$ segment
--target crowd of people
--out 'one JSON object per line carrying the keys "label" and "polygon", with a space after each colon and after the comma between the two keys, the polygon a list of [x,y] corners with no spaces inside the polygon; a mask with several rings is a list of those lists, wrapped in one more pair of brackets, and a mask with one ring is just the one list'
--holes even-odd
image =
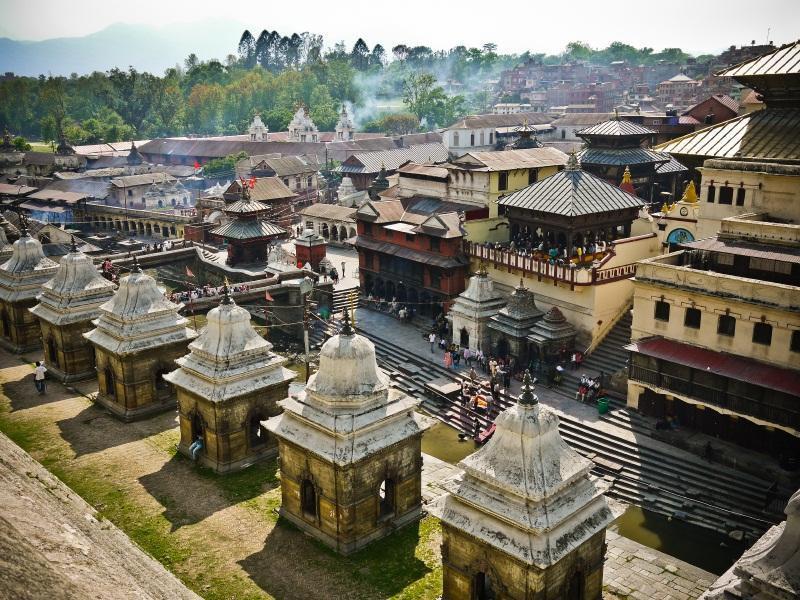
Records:
{"label": "crowd of people", "polygon": [[574,244],[570,255],[566,244],[551,244],[541,237],[519,234],[508,243],[486,242],[483,246],[513,253],[523,257],[531,257],[546,260],[551,264],[572,265],[580,264],[597,259],[608,251],[608,243],[602,240],[579,244]]}
{"label": "crowd of people", "polygon": [[390,302],[383,298],[376,298],[370,293],[367,297],[367,306],[383,312],[386,312],[397,317],[404,322],[412,322],[416,311],[412,305],[399,304],[395,296]]}
{"label": "crowd of people", "polygon": [[[207,284],[203,286],[198,286],[190,290],[178,291],[169,294],[168,299],[173,302],[188,302],[202,298],[217,297],[223,294],[223,286],[211,286]],[[231,293],[242,293],[250,291],[250,286],[247,284],[236,284],[228,287]]]}

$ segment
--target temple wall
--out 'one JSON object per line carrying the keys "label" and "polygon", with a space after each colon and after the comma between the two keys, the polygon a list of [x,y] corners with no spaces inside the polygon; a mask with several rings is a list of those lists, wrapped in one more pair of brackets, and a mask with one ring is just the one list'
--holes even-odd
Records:
{"label": "temple wall", "polygon": [[41,329],[37,318],[28,310],[39,302],[34,298],[17,302],[0,301],[0,330],[3,334],[0,338],[0,344],[13,352],[21,353],[41,348]]}
{"label": "temple wall", "polygon": [[43,340],[45,365],[51,376],[63,382],[77,381],[94,378],[96,374],[94,349],[91,343],[82,336],[95,327],[89,320],[61,326],[53,324],[40,318],[41,338]]}

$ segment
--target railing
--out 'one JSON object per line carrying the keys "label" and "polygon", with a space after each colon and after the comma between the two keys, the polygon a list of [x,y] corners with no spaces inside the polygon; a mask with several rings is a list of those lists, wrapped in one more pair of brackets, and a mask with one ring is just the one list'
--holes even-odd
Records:
{"label": "railing", "polygon": [[592,266],[584,267],[575,264],[565,265],[553,263],[547,258],[535,256],[524,256],[512,251],[502,248],[494,248],[474,243],[466,242],[466,251],[470,256],[493,263],[496,269],[500,264],[510,269],[519,269],[526,275],[530,275],[576,286],[600,285],[614,282],[632,277],[635,273],[635,263],[620,266],[608,269],[601,269],[596,266],[605,263],[614,256],[613,250],[602,255],[598,253]]}
{"label": "railing", "polygon": [[[130,218],[139,218],[156,219],[164,221],[191,223],[199,220],[198,214],[190,215],[176,214],[167,210],[163,211],[155,211],[114,206],[110,205],[87,203],[85,207],[86,212],[97,213],[107,213],[124,215]],[[193,209],[179,209],[189,212]]]}

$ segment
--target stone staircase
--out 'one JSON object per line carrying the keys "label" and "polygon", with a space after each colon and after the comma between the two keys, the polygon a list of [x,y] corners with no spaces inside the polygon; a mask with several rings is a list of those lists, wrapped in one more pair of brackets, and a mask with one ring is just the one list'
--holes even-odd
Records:
{"label": "stone staircase", "polygon": [[581,367],[577,370],[572,370],[571,365],[567,366],[562,385],[565,390],[573,391],[577,389],[581,375],[585,373],[588,377],[596,377],[603,373],[607,381],[610,376],[626,367],[629,353],[622,347],[630,343],[631,336],[632,314],[630,309],[626,309],[625,313],[610,330],[592,353],[584,357]]}

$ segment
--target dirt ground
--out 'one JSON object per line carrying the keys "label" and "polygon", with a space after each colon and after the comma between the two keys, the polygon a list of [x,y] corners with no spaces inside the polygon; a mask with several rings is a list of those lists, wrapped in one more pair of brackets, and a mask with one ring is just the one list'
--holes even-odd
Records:
{"label": "dirt ground", "polygon": [[436,598],[441,594],[440,535],[435,519],[427,518],[348,558],[339,557],[277,517],[280,495],[275,462],[254,466],[239,474],[222,478],[197,467],[174,451],[178,438],[176,413],[171,412],[137,423],[122,424],[86,398],[96,390],[96,381],[81,383],[71,390],[51,380],[45,397],[35,394],[32,378],[32,363],[39,355],[14,356],[0,350],[0,429],[60,478],[201,596],[211,599],[236,598],[321,599]]}

